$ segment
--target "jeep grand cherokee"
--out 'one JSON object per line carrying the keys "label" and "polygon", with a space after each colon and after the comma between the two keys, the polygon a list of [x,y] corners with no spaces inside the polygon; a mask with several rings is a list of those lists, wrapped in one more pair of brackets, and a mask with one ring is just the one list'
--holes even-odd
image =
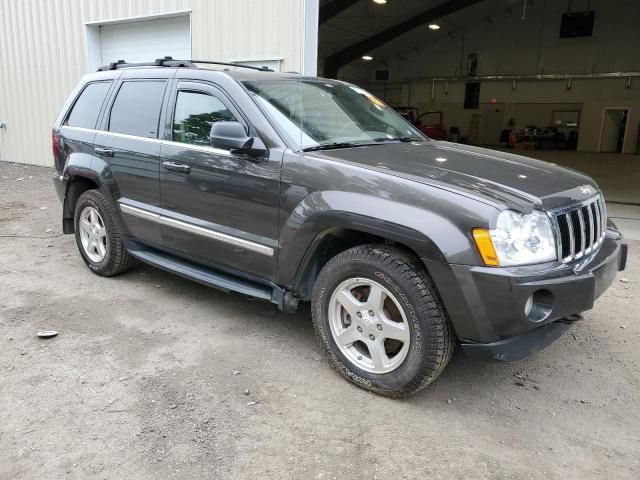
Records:
{"label": "jeep grand cherokee", "polygon": [[300,301],[311,301],[314,329],[331,362],[346,379],[380,394],[404,397],[432,383],[447,364],[457,342],[469,351],[506,361],[519,360],[551,343],[609,287],[626,260],[626,246],[607,213],[602,193],[591,178],[575,171],[516,155],[429,139],[367,91],[345,82],[244,68],[198,69],[195,62],[162,59],[146,64],[114,63],[82,78],[56,119],[52,134],[56,188],[63,205],[63,231],[74,235],[83,261],[97,275],[113,276],[131,269],[136,259],[207,285],[275,302],[285,312],[294,312]]}

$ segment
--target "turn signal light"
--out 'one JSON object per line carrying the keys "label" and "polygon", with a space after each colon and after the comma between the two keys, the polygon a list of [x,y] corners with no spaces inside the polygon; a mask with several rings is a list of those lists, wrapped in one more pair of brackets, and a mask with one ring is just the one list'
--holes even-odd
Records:
{"label": "turn signal light", "polygon": [[472,231],[474,240],[481,256],[485,264],[489,266],[499,266],[499,261],[490,236],[490,232],[486,229],[477,228]]}

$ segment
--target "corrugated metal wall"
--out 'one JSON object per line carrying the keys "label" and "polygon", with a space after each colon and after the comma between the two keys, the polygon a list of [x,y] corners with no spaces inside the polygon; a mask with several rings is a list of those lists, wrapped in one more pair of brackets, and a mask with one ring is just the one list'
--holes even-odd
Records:
{"label": "corrugated metal wall", "polygon": [[62,104],[81,76],[87,72],[87,54],[86,23],[112,20],[190,10],[192,27],[192,53],[194,58],[228,60],[280,57],[284,59],[282,69],[299,71],[302,62],[303,28],[303,0],[0,0],[0,122],[6,122],[6,129],[0,129],[0,160],[51,166],[50,128]]}

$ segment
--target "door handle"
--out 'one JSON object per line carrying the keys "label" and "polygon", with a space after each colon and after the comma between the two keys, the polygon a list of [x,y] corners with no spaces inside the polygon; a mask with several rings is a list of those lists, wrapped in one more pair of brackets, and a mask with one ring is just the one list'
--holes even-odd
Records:
{"label": "door handle", "polygon": [[190,171],[190,166],[186,164],[177,163],[173,162],[165,161],[167,162],[163,162],[163,167],[167,170],[180,173],[184,173],[188,174]]}
{"label": "door handle", "polygon": [[114,156],[114,152],[112,149],[96,147],[95,146],[94,151],[95,153],[101,156],[112,157]]}

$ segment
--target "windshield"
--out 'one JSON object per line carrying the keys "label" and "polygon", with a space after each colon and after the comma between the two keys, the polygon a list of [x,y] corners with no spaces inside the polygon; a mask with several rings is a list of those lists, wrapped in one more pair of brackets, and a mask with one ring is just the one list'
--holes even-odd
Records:
{"label": "windshield", "polygon": [[259,104],[299,147],[306,150],[319,149],[323,147],[342,147],[401,141],[425,141],[425,137],[395,112],[374,96],[361,88],[347,84],[315,80],[281,80],[247,81],[243,82]]}

